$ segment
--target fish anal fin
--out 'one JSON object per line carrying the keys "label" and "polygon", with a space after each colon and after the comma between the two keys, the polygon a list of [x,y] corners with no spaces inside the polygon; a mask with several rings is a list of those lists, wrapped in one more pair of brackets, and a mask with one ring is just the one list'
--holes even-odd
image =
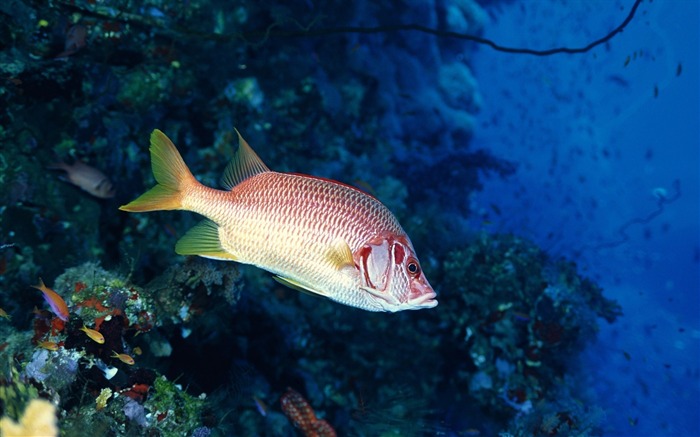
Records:
{"label": "fish anal fin", "polygon": [[336,269],[340,270],[346,267],[354,267],[355,263],[354,262],[353,254],[348,244],[344,239],[340,237],[334,240],[326,255],[329,261]]}
{"label": "fish anal fin", "polygon": [[224,250],[221,244],[219,236],[219,228],[213,221],[206,219],[201,222],[189,230],[177,243],[175,249],[176,253],[183,255],[196,255],[208,258],[224,260],[237,260],[234,255]]}
{"label": "fish anal fin", "polygon": [[281,284],[301,292],[306,294],[310,294],[316,296],[320,296],[328,298],[329,296],[327,293],[319,290],[308,287],[290,278],[283,277],[278,275],[274,275],[273,278]]}
{"label": "fish anal fin", "polygon": [[235,186],[246,179],[258,174],[270,171],[268,167],[263,162],[254,151],[242,137],[240,133],[236,130],[239,142],[239,147],[231,161],[226,168],[221,180],[221,184],[225,189],[230,190]]}

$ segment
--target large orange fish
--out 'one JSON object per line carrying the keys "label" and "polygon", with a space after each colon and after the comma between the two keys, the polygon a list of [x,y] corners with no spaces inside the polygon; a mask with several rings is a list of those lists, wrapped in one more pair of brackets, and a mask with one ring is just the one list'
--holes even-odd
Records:
{"label": "large orange fish", "polygon": [[204,186],[194,178],[174,145],[164,133],[156,129],[152,134],[150,151],[156,186],[120,209],[132,212],[164,210],[188,210],[203,215],[206,219],[187,232],[176,244],[176,253],[183,255],[195,255],[252,264],[273,273],[280,282],[293,288],[323,296],[340,303],[370,311],[396,311],[436,307],[436,295],[423,273],[410,240],[392,213],[374,197],[342,183],[311,176],[270,171],[238,133],[240,147],[226,170],[222,180],[226,190],[218,190]]}

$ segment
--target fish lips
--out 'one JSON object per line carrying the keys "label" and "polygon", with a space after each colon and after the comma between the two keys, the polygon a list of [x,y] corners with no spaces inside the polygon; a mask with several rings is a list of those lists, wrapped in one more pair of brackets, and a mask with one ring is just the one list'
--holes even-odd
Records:
{"label": "fish lips", "polygon": [[432,308],[438,305],[436,298],[437,294],[422,273],[419,277],[409,281],[409,293],[407,303],[409,306],[415,309]]}
{"label": "fish lips", "polygon": [[434,291],[430,291],[422,294],[418,297],[410,300],[409,304],[416,309],[430,308],[434,308],[438,305],[438,301],[436,299],[437,295]]}

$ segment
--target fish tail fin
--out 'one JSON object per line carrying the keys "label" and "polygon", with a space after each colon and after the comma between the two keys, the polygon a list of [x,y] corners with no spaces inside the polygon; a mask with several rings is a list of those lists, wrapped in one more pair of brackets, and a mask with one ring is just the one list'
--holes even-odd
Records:
{"label": "fish tail fin", "polygon": [[30,287],[37,289],[41,291],[43,291],[46,287],[41,277],[39,277],[39,282],[37,285],[33,285]]}
{"label": "fish tail fin", "polygon": [[145,212],[149,211],[182,209],[183,199],[187,188],[198,183],[190,171],[172,141],[161,131],[156,129],[151,135],[150,142],[150,151],[153,174],[157,184],[138,198],[118,209],[130,212]]}
{"label": "fish tail fin", "polygon": [[51,163],[45,167],[48,169],[52,169],[61,170],[67,171],[70,170],[70,166],[64,162],[60,161],[55,162]]}

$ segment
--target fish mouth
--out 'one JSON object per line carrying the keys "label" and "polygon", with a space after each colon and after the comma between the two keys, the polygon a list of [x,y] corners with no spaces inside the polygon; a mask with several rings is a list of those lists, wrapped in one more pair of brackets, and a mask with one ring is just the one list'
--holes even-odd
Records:
{"label": "fish mouth", "polygon": [[428,308],[432,308],[438,305],[438,301],[436,300],[437,294],[433,291],[424,294],[417,298],[410,301],[411,306],[417,309]]}

